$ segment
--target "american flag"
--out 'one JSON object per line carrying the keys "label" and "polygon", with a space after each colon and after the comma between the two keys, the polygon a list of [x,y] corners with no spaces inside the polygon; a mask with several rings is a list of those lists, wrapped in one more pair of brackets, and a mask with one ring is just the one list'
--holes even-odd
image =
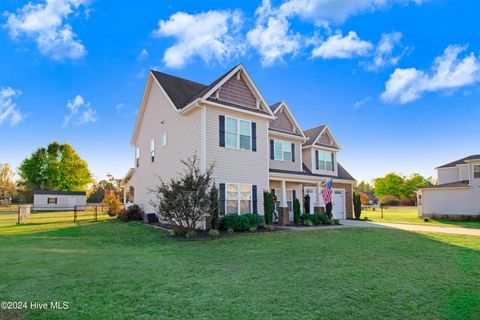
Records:
{"label": "american flag", "polygon": [[326,184],[322,192],[322,195],[325,206],[326,205],[331,202],[332,198],[332,186],[333,182],[331,178]]}

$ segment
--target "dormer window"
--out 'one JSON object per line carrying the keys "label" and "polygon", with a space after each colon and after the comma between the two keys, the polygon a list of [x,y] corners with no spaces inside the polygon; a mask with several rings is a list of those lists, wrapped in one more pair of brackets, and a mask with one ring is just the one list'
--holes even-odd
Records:
{"label": "dormer window", "polygon": [[316,150],[315,154],[316,156],[316,168],[317,170],[328,171],[334,171],[334,156],[333,152]]}
{"label": "dormer window", "polygon": [[480,165],[473,165],[473,174],[475,179],[480,179]]}

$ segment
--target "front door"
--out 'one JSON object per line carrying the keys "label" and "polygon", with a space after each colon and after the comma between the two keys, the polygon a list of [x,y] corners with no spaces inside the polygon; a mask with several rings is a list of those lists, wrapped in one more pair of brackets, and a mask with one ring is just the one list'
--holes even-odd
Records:
{"label": "front door", "polygon": [[345,205],[344,207],[345,201],[345,190],[339,189],[333,189],[332,196],[332,214],[334,219],[345,219]]}

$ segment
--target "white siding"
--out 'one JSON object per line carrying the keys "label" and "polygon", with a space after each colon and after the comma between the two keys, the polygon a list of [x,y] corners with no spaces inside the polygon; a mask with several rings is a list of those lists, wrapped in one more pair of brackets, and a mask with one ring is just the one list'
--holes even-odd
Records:
{"label": "white siding", "polygon": [[[73,210],[74,206],[86,206],[86,195],[60,195],[50,194],[52,195],[46,194],[34,194],[33,206],[33,210]],[[48,204],[48,198],[57,198],[57,204]]]}
{"label": "white siding", "polygon": [[460,172],[458,167],[455,167],[451,168],[443,168],[437,169],[437,173],[438,181],[439,184],[443,184],[447,183],[456,182],[460,181]]}
{"label": "white siding", "polygon": [[[143,207],[146,213],[154,213],[154,208],[149,204],[153,197],[149,190],[159,184],[159,178],[166,180],[178,176],[178,172],[183,172],[184,166],[180,161],[192,156],[196,153],[200,156],[201,119],[199,110],[193,111],[186,116],[179,115],[163,90],[154,80],[147,100],[143,117],[135,144],[140,150],[140,163],[128,184],[134,187],[134,201]],[[155,139],[155,162],[151,163],[150,150],[150,140]],[[161,136],[165,131],[167,135],[167,146],[161,146]]]}
{"label": "white siding", "polygon": [[282,135],[276,134],[275,132],[269,131],[269,140],[271,139],[285,141],[295,143],[295,162],[289,161],[284,161],[274,160],[270,159],[270,145],[268,145],[268,152],[269,162],[270,168],[275,169],[287,170],[294,171],[302,171],[301,154],[301,141],[303,140],[292,138],[288,138]]}
{"label": "white siding", "polygon": [[459,174],[460,176],[458,181],[470,180],[469,167],[469,165],[462,165],[458,167],[459,169]]}
{"label": "white siding", "polygon": [[[216,183],[241,183],[257,185],[257,189],[258,213],[263,215],[263,191],[268,189],[268,179],[269,175],[268,166],[268,147],[268,120],[257,116],[242,113],[212,106],[208,106],[206,112],[206,151],[207,165],[215,163],[214,175]],[[247,150],[233,149],[219,146],[219,115],[225,115],[256,122],[257,134],[257,152]]]}
{"label": "white siding", "polygon": [[422,190],[422,208],[423,214],[434,214],[457,215],[480,215],[480,188],[463,189],[430,190]]}

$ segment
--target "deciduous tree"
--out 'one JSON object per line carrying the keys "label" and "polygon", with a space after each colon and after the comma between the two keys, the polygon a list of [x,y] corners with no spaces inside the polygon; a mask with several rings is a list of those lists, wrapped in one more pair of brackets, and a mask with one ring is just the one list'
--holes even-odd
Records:
{"label": "deciduous tree", "polygon": [[12,196],[16,193],[16,185],[14,179],[14,173],[11,169],[9,163],[4,163],[6,164],[0,164],[0,195],[5,199]]}

